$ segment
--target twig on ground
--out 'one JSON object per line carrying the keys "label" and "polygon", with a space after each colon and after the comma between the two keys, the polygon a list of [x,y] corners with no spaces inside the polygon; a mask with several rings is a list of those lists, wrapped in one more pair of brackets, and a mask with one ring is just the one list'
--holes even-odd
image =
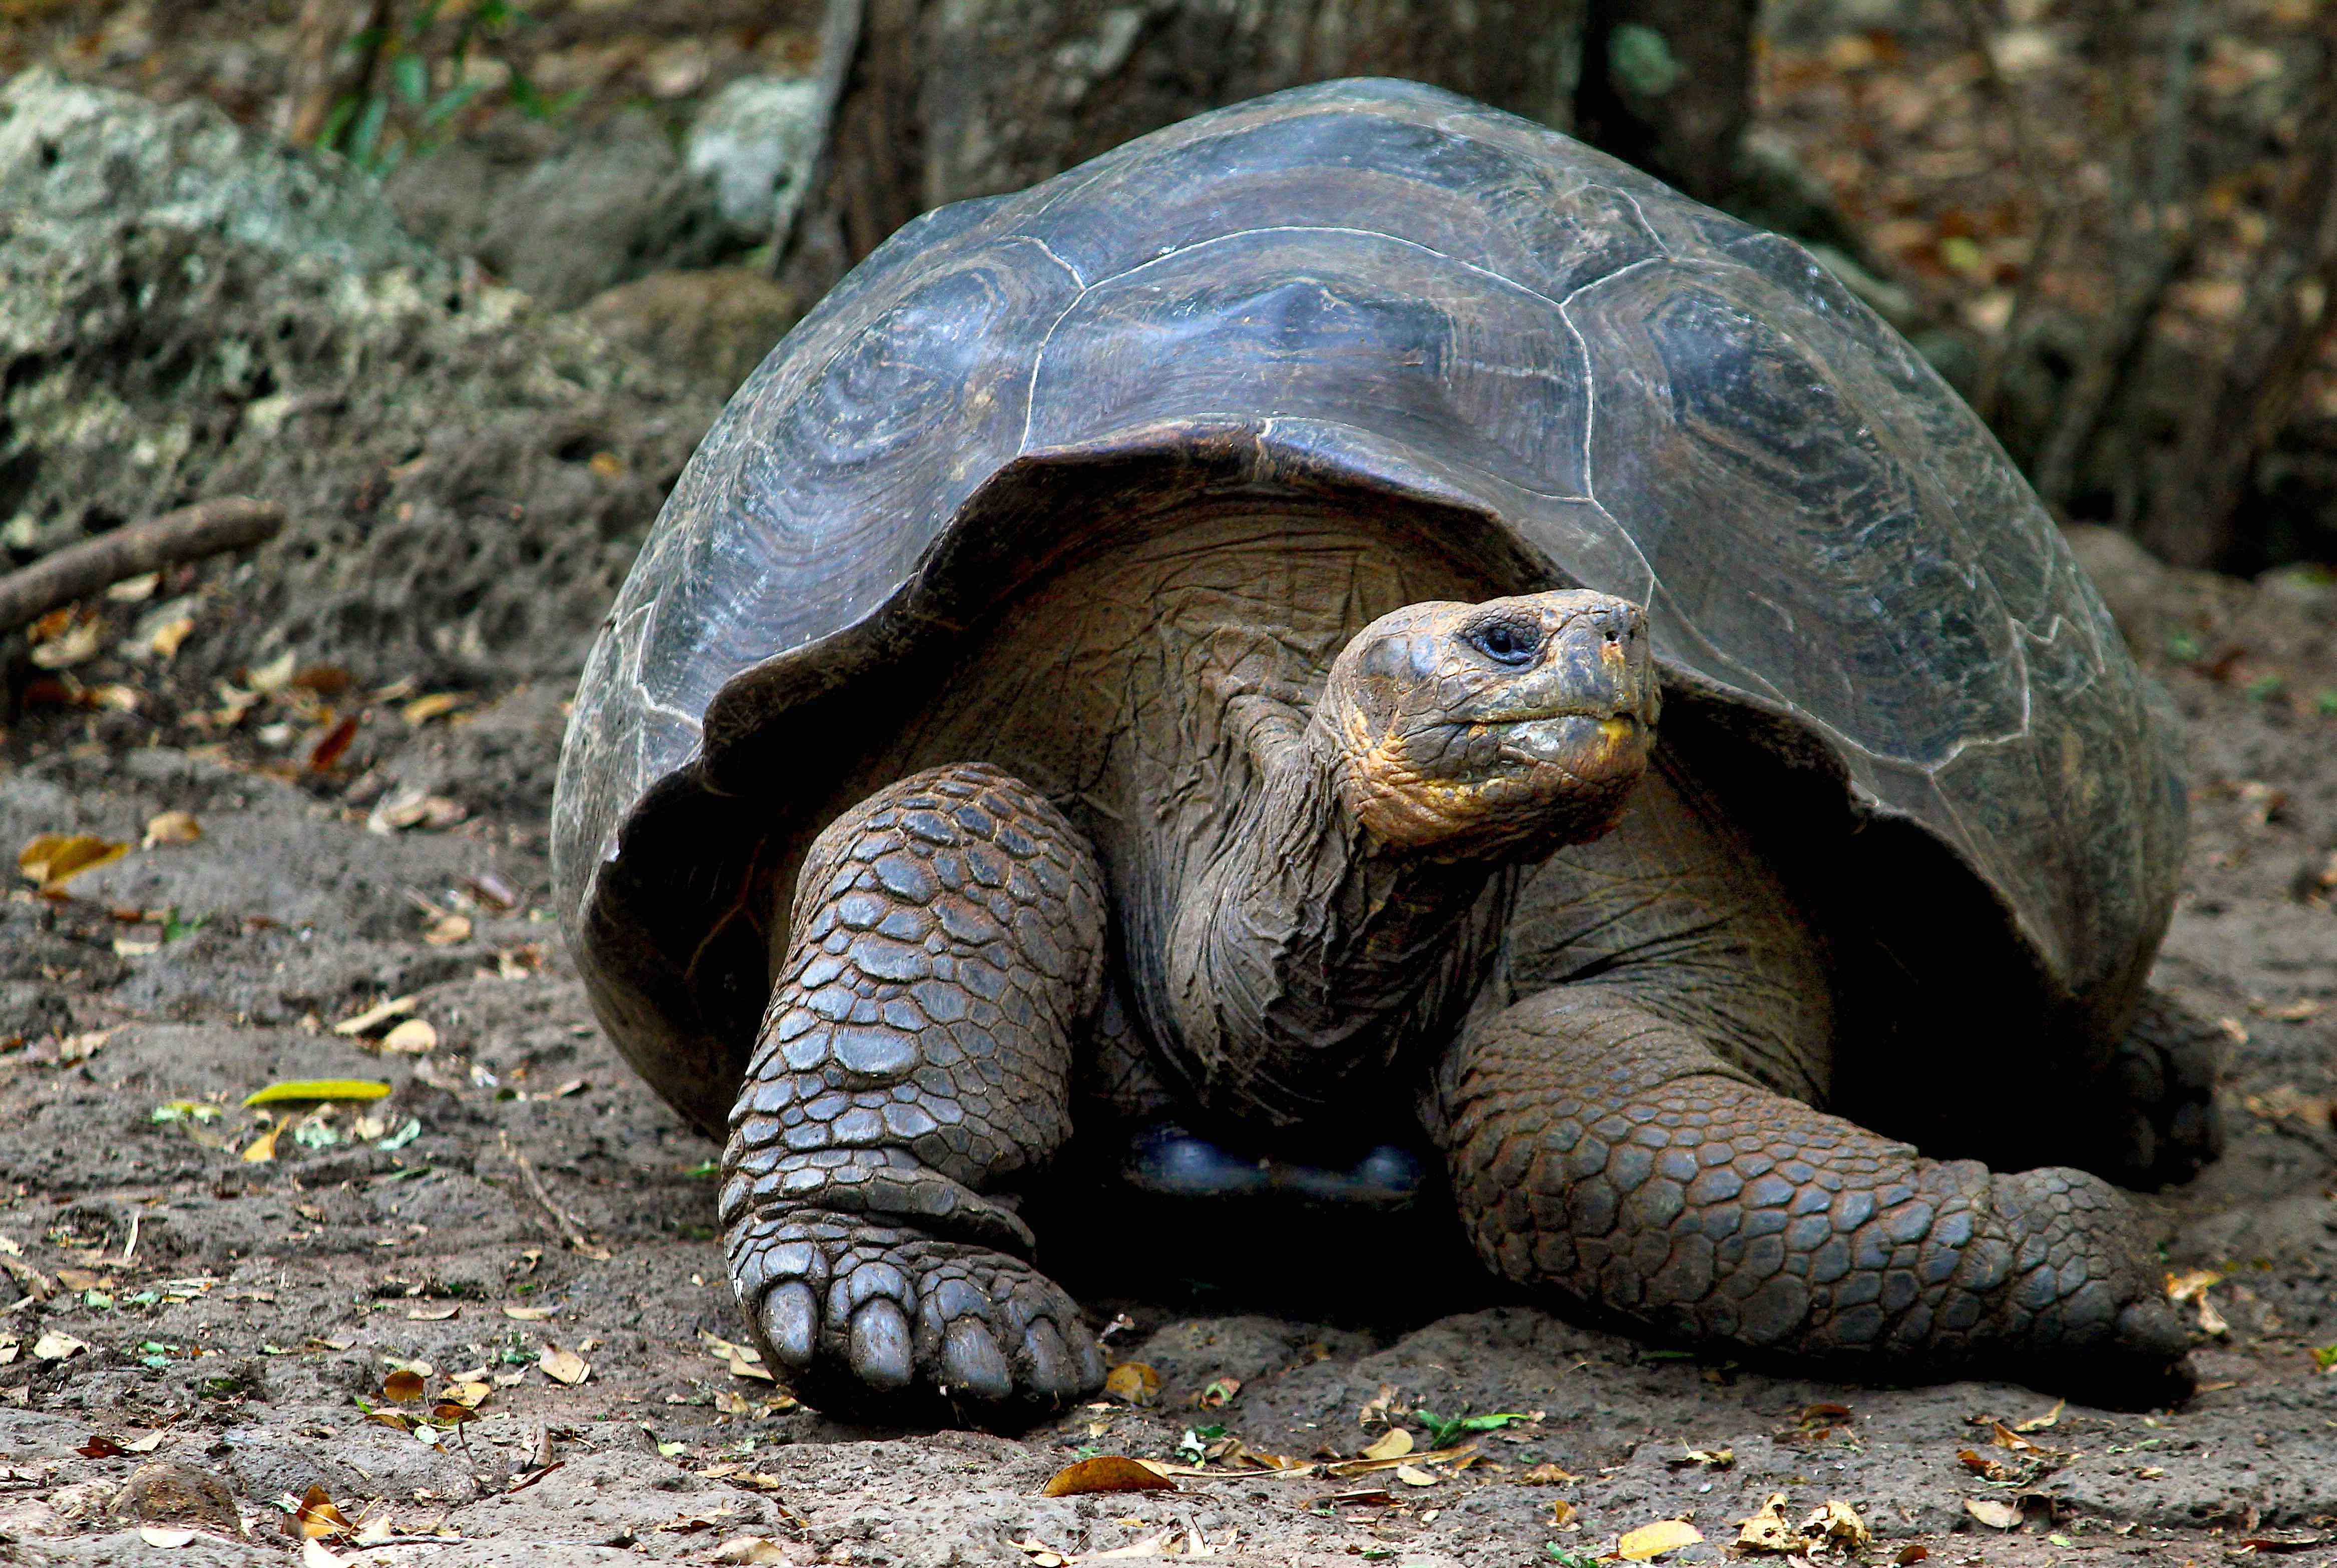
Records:
{"label": "twig on ground", "polygon": [[239,497],[210,500],[142,523],[126,525],[50,553],[33,564],[0,578],[0,633],[18,630],[57,608],[144,573],[265,542],[280,530],[285,514],[278,504]]}
{"label": "twig on ground", "polygon": [[591,1241],[578,1221],[553,1200],[528,1157],[514,1147],[505,1133],[499,1133],[499,1139],[507,1155],[520,1172],[530,1193],[553,1221],[560,1235],[572,1250],[604,1261],[610,1255],[607,1249]]}

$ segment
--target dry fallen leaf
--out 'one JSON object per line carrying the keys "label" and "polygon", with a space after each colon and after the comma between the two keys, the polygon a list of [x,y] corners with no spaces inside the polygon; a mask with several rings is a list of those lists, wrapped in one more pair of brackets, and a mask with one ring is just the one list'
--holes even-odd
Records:
{"label": "dry fallen leaf", "polygon": [[391,1372],[385,1377],[382,1391],[383,1396],[397,1403],[412,1403],[421,1399],[425,1390],[425,1377],[410,1369],[399,1368]]}
{"label": "dry fallen leaf", "polygon": [[418,727],[451,712],[469,701],[465,693],[442,691],[422,695],[405,703],[400,710],[401,719],[409,726]]}
{"label": "dry fallen leaf", "polygon": [[242,1161],[257,1163],[272,1161],[276,1157],[276,1143],[288,1124],[279,1123],[267,1129],[244,1148],[240,1157]]}
{"label": "dry fallen leaf", "polygon": [[1108,1396],[1133,1406],[1150,1405],[1158,1400],[1162,1381],[1156,1370],[1149,1365],[1139,1362],[1126,1362],[1111,1368],[1105,1380],[1104,1392]]}
{"label": "dry fallen leaf", "polygon": [[1393,1473],[1397,1479],[1407,1485],[1418,1487],[1423,1487],[1437,1485],[1437,1478],[1434,1475],[1410,1465],[1398,1465]]}
{"label": "dry fallen leaf", "polygon": [[1817,1540],[1831,1542],[1841,1547],[1856,1550],[1872,1544],[1872,1532],[1852,1505],[1839,1500],[1829,1499],[1804,1520],[1801,1528],[1804,1534]]}
{"label": "dry fallen leaf", "polygon": [[1104,1493],[1177,1490],[1175,1481],[1149,1468],[1136,1459],[1122,1455],[1103,1455],[1079,1461],[1057,1472],[1041,1488],[1041,1495],[1053,1497]]}
{"label": "dry fallen leaf", "polygon": [[1785,1519],[1784,1511],[1789,1500],[1785,1493],[1772,1493],[1755,1514],[1739,1522],[1738,1546],[1751,1550],[1792,1554],[1804,1551],[1810,1544]]}
{"label": "dry fallen leaf", "polygon": [[153,815],[146,824],[141,848],[150,849],[161,845],[191,843],[203,836],[198,820],[192,814],[181,810],[169,810]]}
{"label": "dry fallen leaf", "polygon": [[1414,1449],[1414,1439],[1408,1428],[1392,1427],[1361,1452],[1360,1457],[1369,1460],[1382,1461],[1398,1458],[1412,1454]]}
{"label": "dry fallen leaf", "polygon": [[352,1524],[321,1485],[312,1484],[296,1508],[287,1518],[288,1528],[308,1540],[318,1540],[348,1534]]}
{"label": "dry fallen leaf", "polygon": [[184,1546],[195,1539],[197,1533],[193,1529],[145,1524],[139,1527],[138,1534],[147,1545],[166,1549]]}
{"label": "dry fallen leaf", "polygon": [[42,1333],[34,1345],[32,1353],[37,1359],[61,1361],[90,1348],[86,1343],[51,1328]]}
{"label": "dry fallen leaf", "polygon": [[549,1320],[553,1315],[553,1309],[546,1308],[504,1305],[501,1309],[504,1316],[513,1320],[533,1322]]}
{"label": "dry fallen leaf", "polygon": [[395,1019],[411,1013],[416,1005],[416,996],[409,995],[387,999],[332,1026],[333,1033],[347,1037],[356,1037],[368,1034]]}
{"label": "dry fallen leaf", "polygon": [[1695,1526],[1680,1520],[1665,1520],[1624,1534],[1618,1542],[1616,1553],[1626,1560],[1642,1562],[1702,1541],[1704,1537]]}
{"label": "dry fallen leaf", "polygon": [[716,1359],[723,1361],[734,1377],[770,1382],[775,1381],[772,1374],[762,1366],[759,1351],[750,1347],[738,1345],[701,1330],[699,1336],[699,1341]]}
{"label": "dry fallen leaf", "polygon": [[741,1536],[724,1543],[716,1549],[710,1561],[719,1564],[785,1564],[792,1560],[780,1542],[773,1538],[754,1536]]}
{"label": "dry fallen leaf", "polygon": [[1545,1462],[1530,1467],[1520,1477],[1521,1483],[1537,1485],[1558,1485],[1577,1482],[1581,1478],[1552,1462]]}
{"label": "dry fallen leaf", "polygon": [[44,893],[54,890],[80,873],[119,858],[129,850],[129,844],[84,834],[40,834],[28,841],[18,853],[19,872]]}
{"label": "dry fallen leaf", "polygon": [[590,1375],[591,1367],[580,1356],[547,1341],[537,1363],[549,1377],[565,1386],[573,1386],[582,1383]]}
{"label": "dry fallen leaf", "polygon": [[445,914],[435,918],[425,933],[424,940],[426,945],[436,946],[455,946],[469,940],[473,933],[473,923],[469,916],[459,914]]}
{"label": "dry fallen leaf", "polygon": [[105,597],[111,602],[130,603],[142,602],[152,597],[160,585],[161,573],[157,570],[128,578],[112,584],[105,592]]}
{"label": "dry fallen leaf", "polygon": [[1892,1561],[1902,1568],[1910,1568],[1913,1564],[1925,1561],[1931,1553],[1927,1546],[1921,1544],[1912,1544],[1901,1549]]}
{"label": "dry fallen leaf", "polygon": [[395,1054],[425,1055],[435,1050],[439,1043],[439,1036],[434,1025],[423,1019],[408,1018],[394,1026],[381,1040],[381,1050]]}
{"label": "dry fallen leaf", "polygon": [[307,768],[312,773],[323,774],[333,771],[354,740],[359,725],[357,716],[351,715],[341,719],[322,733],[311,745],[307,757]]}
{"label": "dry fallen leaf", "polygon": [[1977,1522],[2001,1532],[2011,1530],[2021,1523],[2022,1512],[2015,1504],[1994,1498],[1968,1498],[1963,1501],[1965,1509]]}
{"label": "dry fallen leaf", "polygon": [[2026,1434],[2046,1429],[2056,1426],[2066,1406],[2066,1399],[2058,1401],[2044,1415],[2013,1424],[2011,1430],[2017,1433]]}
{"label": "dry fallen leaf", "polygon": [[406,1313],[407,1320],[431,1322],[450,1320],[459,1315],[459,1304],[449,1303],[442,1306],[423,1307],[419,1306],[410,1308]]}
{"label": "dry fallen leaf", "polygon": [[31,662],[39,668],[52,671],[64,669],[94,657],[100,650],[104,628],[102,614],[93,607],[76,613],[70,607],[46,615],[27,629]]}
{"label": "dry fallen leaf", "polygon": [[1576,1511],[1574,1505],[1563,1498],[1553,1500],[1551,1504],[1552,1514],[1550,1524],[1553,1528],[1564,1529],[1572,1524]]}
{"label": "dry fallen leaf", "polygon": [[320,1541],[311,1538],[303,1541],[301,1557],[302,1568],[347,1568],[352,1560],[340,1556],[323,1545]]}

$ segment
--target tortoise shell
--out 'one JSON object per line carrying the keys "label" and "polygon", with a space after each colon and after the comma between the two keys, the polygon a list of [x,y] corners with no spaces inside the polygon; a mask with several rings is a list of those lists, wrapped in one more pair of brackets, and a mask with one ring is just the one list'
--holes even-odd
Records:
{"label": "tortoise shell", "polygon": [[1833,795],[1844,838],[1811,848],[1870,868],[1856,896],[1880,906],[1934,893],[1964,921],[1997,924],[2041,992],[2118,1027],[2168,915],[2184,828],[2166,721],[2058,530],[1986,428],[1912,349],[1794,242],[1722,216],[1560,133],[1422,84],[1360,79],[1300,88],[1210,113],[1138,140],[1026,191],[947,206],[906,225],[830,293],[741,387],[684,472],[609,615],[582,677],[559,770],[552,845],[558,907],[603,1024],[652,1085],[704,1128],[721,1129],[761,1013],[796,860],[823,821],[871,691],[909,693],[992,608],[1079,547],[1082,521],[1238,492],[1411,505],[1509,593],[1579,584],[1645,603],[1667,691],[1745,717]]}

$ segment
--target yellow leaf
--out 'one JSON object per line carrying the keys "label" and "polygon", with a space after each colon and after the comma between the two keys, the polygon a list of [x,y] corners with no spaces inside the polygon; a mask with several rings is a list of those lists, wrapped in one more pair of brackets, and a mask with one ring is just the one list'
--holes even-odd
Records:
{"label": "yellow leaf", "polygon": [[1436,1484],[1438,1477],[1412,1465],[1399,1465],[1394,1471],[1396,1478],[1407,1485],[1418,1487],[1431,1486]]}
{"label": "yellow leaf", "polygon": [[150,849],[163,844],[179,844],[198,841],[203,835],[196,817],[181,809],[160,812],[148,819],[142,841],[142,848]]}
{"label": "yellow leaf", "polygon": [[1550,1524],[1553,1528],[1563,1529],[1572,1523],[1576,1511],[1574,1505],[1563,1498],[1553,1500]]}
{"label": "yellow leaf", "polygon": [[284,1123],[279,1123],[269,1128],[245,1147],[240,1155],[241,1161],[257,1163],[272,1161],[276,1157],[276,1143],[284,1130]]}
{"label": "yellow leaf", "polygon": [[1122,1455],[1103,1455],[1080,1461],[1057,1472],[1041,1488],[1041,1495],[1053,1497],[1107,1493],[1177,1490],[1174,1481],[1155,1473],[1136,1459]]}
{"label": "yellow leaf", "polygon": [[371,1101],[384,1098],[391,1093],[390,1084],[377,1081],[346,1079],[279,1081],[249,1095],[242,1104],[247,1107],[289,1101]]}
{"label": "yellow leaf", "polygon": [[1127,1362],[1110,1369],[1105,1380],[1104,1390],[1107,1396],[1130,1405],[1140,1406],[1154,1403],[1159,1397],[1161,1381],[1156,1369],[1141,1362]]}
{"label": "yellow leaf", "polygon": [[425,695],[406,702],[400,710],[402,719],[407,725],[417,727],[450,712],[468,701],[467,695],[453,692],[437,692]]}
{"label": "yellow leaf", "polygon": [[515,1321],[543,1321],[552,1317],[553,1309],[546,1308],[505,1305],[501,1308],[504,1316]]}
{"label": "yellow leaf", "polygon": [[1680,1520],[1665,1520],[1638,1528],[1622,1535],[1618,1544],[1617,1553],[1627,1560],[1644,1562],[1703,1540],[1701,1534],[1693,1525]]}
{"label": "yellow leaf", "polygon": [[1385,1460],[1398,1458],[1414,1452],[1414,1440],[1409,1429],[1392,1426],[1387,1432],[1362,1451],[1361,1457],[1370,1460]]}
{"label": "yellow leaf", "polygon": [[89,1348],[86,1343],[51,1328],[44,1332],[36,1340],[33,1348],[33,1354],[37,1359],[61,1361]]}
{"label": "yellow leaf", "polygon": [[1784,1511],[1788,1500],[1786,1493],[1775,1493],[1768,1495],[1759,1510],[1739,1523],[1738,1546],[1752,1550],[1792,1554],[1804,1551],[1809,1544],[1801,1532],[1793,1528],[1785,1518]]}
{"label": "yellow leaf", "polygon": [[1872,1544],[1872,1532],[1852,1505],[1839,1500],[1830,1499],[1805,1519],[1801,1528],[1806,1534],[1853,1549],[1863,1548]]}
{"label": "yellow leaf", "polygon": [[1560,1485],[1579,1481],[1579,1476],[1565,1470],[1555,1463],[1545,1462],[1529,1468],[1520,1478],[1522,1483],[1533,1485]]}
{"label": "yellow leaf", "polygon": [[2058,1422],[2066,1406],[2066,1400],[2059,1400],[2050,1410],[2044,1415],[2014,1424],[2011,1429],[2017,1433],[2031,1433],[2054,1426]]}
{"label": "yellow leaf", "polygon": [[89,835],[40,834],[30,840],[21,848],[18,859],[20,873],[44,892],[55,889],[82,872],[117,859],[128,851],[129,844]]}

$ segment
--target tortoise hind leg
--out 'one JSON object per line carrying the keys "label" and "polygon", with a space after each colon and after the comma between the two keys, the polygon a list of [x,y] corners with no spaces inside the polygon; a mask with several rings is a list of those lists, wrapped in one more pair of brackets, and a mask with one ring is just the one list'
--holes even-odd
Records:
{"label": "tortoise hind leg", "polygon": [[2186,1391],[2185,1337],[2163,1300],[2127,1205],[2099,1180],[2068,1168],[2000,1173],[1971,1161],[1940,1161],[1755,1084],[1684,1030],[1587,981],[1523,999],[1476,1030],[1447,1056],[1437,1099],[1456,1202],[1484,1260],[1509,1279],[1657,1332],[1896,1377],[1998,1372],[2123,1406],[2156,1402]]}
{"label": "tortoise hind leg", "polygon": [[973,763],[923,772],[880,791],[835,821],[813,844],[799,878],[788,949],[731,1122],[720,1203],[732,1285],[774,1369],[812,1404],[839,1416],[917,1416],[950,1401],[974,1416],[1036,1413],[1100,1384],[1101,1359],[1068,1295],[1030,1265],[1033,1237],[997,1189],[1047,1160],[1066,1138],[1072,1043],[1095,1012],[1102,985],[1105,901],[1095,856],[1071,824],[1038,793],[994,768]]}

